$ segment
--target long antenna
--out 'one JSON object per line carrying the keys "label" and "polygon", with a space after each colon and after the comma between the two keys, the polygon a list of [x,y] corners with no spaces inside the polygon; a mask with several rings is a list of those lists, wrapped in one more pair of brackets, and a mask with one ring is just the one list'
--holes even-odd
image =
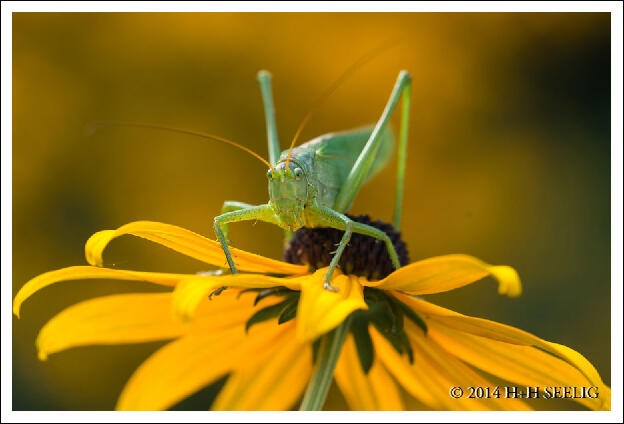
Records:
{"label": "long antenna", "polygon": [[319,108],[326,99],[355,71],[382,52],[398,43],[397,40],[393,39],[382,44],[361,57],[348,68],[322,93],[311,105],[296,131],[290,145],[286,161],[286,169],[288,169],[288,165],[290,161],[292,150],[304,127],[312,116]]}
{"label": "long antenna", "polygon": [[88,126],[87,129],[90,132],[94,132],[100,128],[109,127],[128,127],[147,128],[168,131],[176,133],[189,135],[220,142],[226,144],[236,147],[246,152],[262,162],[266,165],[274,172],[274,169],[272,165],[258,154],[250,149],[240,144],[222,137],[207,133],[172,127],[163,126],[155,124],[147,123],[122,122],[114,121],[103,121],[101,122],[96,122]]}

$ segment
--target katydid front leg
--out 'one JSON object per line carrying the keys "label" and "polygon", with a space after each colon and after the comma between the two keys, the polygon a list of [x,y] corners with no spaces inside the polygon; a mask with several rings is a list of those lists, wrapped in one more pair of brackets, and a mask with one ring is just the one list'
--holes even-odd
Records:
{"label": "katydid front leg", "polygon": [[[255,207],[255,205],[248,204],[243,202],[235,201],[225,201],[222,207],[221,212],[221,216],[229,212],[247,209]],[[229,241],[229,231],[227,223],[222,224],[222,229],[224,237],[228,243]]]}
{"label": "katydid front leg", "polygon": [[[229,267],[232,274],[238,274],[237,270],[228,247],[228,243],[223,228],[227,228],[227,224],[233,222],[238,222],[252,220],[259,220],[271,223],[276,223],[273,211],[269,205],[252,206],[242,209],[236,210],[222,214],[214,218],[214,226],[217,236],[225,255]],[[213,295],[218,295],[227,288],[224,286],[213,291],[209,296],[210,299]]]}
{"label": "katydid front leg", "polygon": [[343,252],[350,239],[353,232],[369,236],[384,241],[388,252],[395,269],[400,268],[400,263],[395,248],[387,234],[377,228],[364,224],[353,221],[345,215],[325,206],[319,205],[320,206],[310,207],[309,211],[312,215],[312,219],[318,224],[337,229],[344,230],[344,234],[332,259],[324,279],[324,289],[338,292],[338,287],[331,285],[331,279]]}
{"label": "katydid front leg", "polygon": [[[221,214],[224,214],[228,212],[254,207],[254,205],[248,204],[243,202],[235,201],[225,201],[223,205],[221,210]],[[197,275],[206,276],[211,276],[222,275],[227,269],[227,267],[221,267],[220,269],[211,271],[203,271],[197,272]],[[222,229],[223,235],[227,242],[229,242],[228,229],[227,224],[223,224]]]}

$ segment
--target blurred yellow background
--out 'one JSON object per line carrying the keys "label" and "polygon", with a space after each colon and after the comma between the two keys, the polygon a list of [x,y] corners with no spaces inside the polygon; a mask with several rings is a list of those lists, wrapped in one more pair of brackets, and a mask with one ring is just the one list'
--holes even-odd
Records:
{"label": "blurred yellow background", "polygon": [[[226,199],[258,204],[268,201],[264,165],[233,148],[179,135],[142,129],[106,129],[88,137],[84,126],[99,120],[144,121],[210,132],[234,139],[267,157],[263,110],[255,75],[260,68],[272,71],[279,134],[284,149],[311,102],[348,66],[384,41],[397,38],[403,41],[363,67],[337,90],[305,128],[301,139],[371,123],[379,117],[400,69],[408,69],[414,80],[403,233],[413,260],[446,253],[470,253],[490,263],[514,265],[523,280],[525,293],[515,300],[497,296],[493,280],[427,298],[455,310],[507,323],[578,350],[596,366],[607,384],[610,379],[610,14],[392,14],[232,14],[14,13],[13,18],[13,294],[31,277],[52,269],[85,264],[82,247],[90,234],[136,220],[155,220],[179,225],[214,238],[212,220]],[[111,293],[156,290],[148,284],[110,281],[65,282],[35,295],[22,309],[22,319],[13,321],[13,409],[111,409],[129,374],[162,343],[70,349],[39,363],[34,346],[37,330],[58,311],[80,300]],[[206,269],[202,264],[152,244],[128,237],[114,242],[105,255],[106,264],[129,269],[188,272]],[[395,162],[360,192],[352,210],[389,221],[392,215]],[[276,258],[281,257],[281,231],[267,224],[242,223],[231,227],[233,245]],[[215,390],[208,389],[184,402],[179,408],[200,409],[207,407]],[[572,403],[542,402],[542,409],[577,408]],[[329,408],[345,407],[337,391],[331,391]]]}

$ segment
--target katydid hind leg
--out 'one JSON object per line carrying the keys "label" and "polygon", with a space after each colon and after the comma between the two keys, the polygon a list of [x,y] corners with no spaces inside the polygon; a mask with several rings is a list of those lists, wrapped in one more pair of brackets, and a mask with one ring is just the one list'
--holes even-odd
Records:
{"label": "katydid hind leg", "polygon": [[[272,165],[276,165],[280,156],[280,146],[276,124],[275,111],[272,92],[271,73],[265,70],[260,70],[257,75],[257,80],[260,87],[263,103],[266,125],[269,161]],[[290,230],[284,230],[284,248],[287,248],[293,234]]]}
{"label": "katydid hind leg", "polygon": [[393,225],[396,231],[400,230],[403,203],[404,185],[406,166],[409,122],[410,114],[411,92],[411,82],[408,81],[403,91],[401,104],[402,104],[399,140],[397,152],[397,181],[393,219]]}
{"label": "katydid hind leg", "polygon": [[257,75],[257,80],[260,87],[262,97],[265,116],[267,136],[269,159],[270,165],[275,165],[279,159],[280,153],[280,148],[276,125],[275,112],[273,101],[271,79],[271,74],[265,70],[260,70]]}
{"label": "katydid hind leg", "polygon": [[[403,96],[404,102],[409,103],[409,88],[411,84],[411,78],[407,71],[401,71],[398,77],[392,92],[382,114],[362,151],[357,159],[339,192],[334,205],[335,210],[342,213],[346,212],[352,203],[360,188],[372,164],[382,139],[381,134],[387,125],[397,105]],[[407,126],[402,124],[400,137],[399,150],[404,149],[407,141]],[[409,115],[409,106],[406,111],[404,105],[403,116]],[[405,159],[405,154],[401,154],[400,161]],[[402,204],[402,191],[401,193],[401,199],[397,200]],[[401,176],[404,175],[404,168],[401,172]],[[408,95],[402,94],[407,90]]]}

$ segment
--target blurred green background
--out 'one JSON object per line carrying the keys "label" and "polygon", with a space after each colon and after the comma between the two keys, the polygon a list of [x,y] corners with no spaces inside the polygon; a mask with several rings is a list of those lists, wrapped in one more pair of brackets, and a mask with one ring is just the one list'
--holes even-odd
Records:
{"label": "blurred green background", "polygon": [[[174,134],[141,129],[106,129],[87,137],[84,126],[98,120],[145,121],[215,133],[239,142],[267,156],[263,110],[255,75],[260,68],[272,71],[279,132],[284,149],[310,104],[348,66],[385,40],[398,38],[403,41],[360,69],[332,95],[303,131],[302,139],[373,122],[379,117],[400,69],[410,70],[414,82],[403,233],[413,260],[449,253],[469,253],[490,263],[513,265],[522,277],[525,291],[519,299],[497,296],[493,280],[426,298],[456,310],[510,324],[578,350],[595,365],[607,384],[610,379],[610,14],[495,14],[273,14],[13,13],[13,295],[29,279],[48,270],[84,263],[83,244],[92,233],[142,219],[176,224],[214,238],[212,220],[226,199],[259,204],[268,201],[264,165],[231,147]],[[17,410],[46,409],[111,409],[129,374],[162,343],[70,349],[39,363],[34,346],[37,330],[58,311],[80,300],[111,293],[157,290],[148,284],[110,281],[76,281],[49,287],[24,304],[21,320],[13,320],[13,408]],[[200,263],[150,243],[127,237],[114,242],[105,255],[106,264],[122,268],[193,273],[206,268]],[[391,219],[395,168],[394,163],[360,192],[351,212]],[[277,258],[281,257],[281,230],[265,223],[233,225],[230,235],[235,246]],[[200,410],[208,404],[215,390],[204,390],[178,407]],[[345,407],[337,391],[332,391],[329,408]],[[571,404],[544,402],[542,408],[577,408]]]}

